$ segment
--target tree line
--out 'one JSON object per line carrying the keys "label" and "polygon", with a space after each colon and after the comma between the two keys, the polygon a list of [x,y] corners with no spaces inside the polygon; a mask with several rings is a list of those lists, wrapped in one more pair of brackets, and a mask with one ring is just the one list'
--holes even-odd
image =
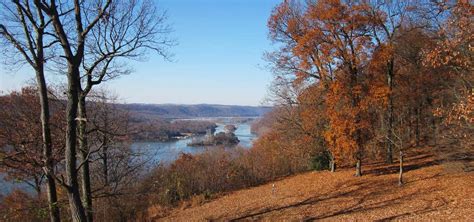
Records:
{"label": "tree line", "polygon": [[[274,42],[277,49],[265,54],[276,77],[270,90],[271,100],[277,106],[274,116],[277,123],[271,133],[280,138],[285,135],[295,143],[294,149],[301,152],[328,153],[331,165],[330,169],[335,170],[335,166],[356,166],[355,176],[362,176],[363,160],[377,160],[383,155],[386,163],[391,164],[397,155],[400,163],[400,184],[402,184],[403,157],[407,148],[424,146],[438,147],[441,139],[455,131],[458,137],[450,142],[454,144],[452,150],[469,150],[472,145],[472,126],[473,68],[472,63],[473,47],[473,4],[467,1],[357,1],[320,0],[316,1],[284,1],[274,9],[268,23],[270,39]],[[271,140],[276,136],[266,136]],[[454,118],[456,123],[449,122]]]}

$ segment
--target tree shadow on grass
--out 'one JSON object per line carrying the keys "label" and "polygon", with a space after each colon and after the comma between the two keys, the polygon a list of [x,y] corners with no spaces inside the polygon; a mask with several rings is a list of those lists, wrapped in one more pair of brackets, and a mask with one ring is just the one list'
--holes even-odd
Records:
{"label": "tree shadow on grass", "polygon": [[[370,204],[364,204],[368,197],[372,196],[372,194],[368,194],[363,196],[354,204],[348,207],[343,208],[336,211],[332,212],[313,217],[308,217],[303,220],[305,221],[312,221],[330,218],[335,217],[340,215],[356,213],[361,212],[368,212],[374,210],[385,208],[389,208],[393,206],[401,203],[404,201],[412,200],[415,196],[432,193],[432,190],[417,190],[415,192],[403,195],[404,196],[397,197],[382,201],[378,201]],[[394,218],[405,215],[408,215],[423,211],[433,211],[437,208],[427,207],[421,210],[413,210],[409,212],[402,214],[394,216]]]}
{"label": "tree shadow on grass", "polygon": [[[259,219],[270,213],[304,207],[320,203],[326,200],[344,198],[353,198],[356,202],[356,203],[338,210],[311,217],[305,218],[304,221],[311,221],[321,219],[329,218],[340,215],[373,210],[392,206],[401,203],[405,201],[414,199],[419,196],[433,192],[433,189],[429,188],[424,188],[396,197],[382,201],[377,201],[377,197],[391,193],[393,193],[391,189],[384,189],[384,187],[393,186],[392,181],[383,181],[377,182],[371,181],[361,182],[359,181],[341,189],[346,189],[343,191],[337,191],[311,197],[301,201],[282,206],[263,208],[255,208],[247,211],[241,216],[230,219],[232,221],[242,221]],[[217,220],[229,220],[226,216],[219,218],[214,218]],[[368,200],[373,201],[373,203],[365,204]]]}
{"label": "tree shadow on grass", "polygon": [[[421,153],[412,151],[405,155],[408,158],[404,159],[408,162],[426,161],[426,160],[435,158],[434,157],[434,155],[429,153],[423,152],[421,152]],[[395,159],[393,164],[388,164],[384,161],[378,161],[372,162],[368,165],[371,167],[378,168],[382,168],[387,166],[388,165],[397,165],[397,163]]]}
{"label": "tree shadow on grass", "polygon": [[[411,200],[419,196],[433,192],[433,189],[426,187],[407,194],[383,201],[377,201],[377,196],[385,195],[393,193],[393,189],[385,189],[388,187],[394,187],[394,182],[390,180],[377,181],[357,180],[350,182],[345,182],[338,185],[339,189],[334,191],[319,195],[315,195],[301,201],[282,206],[260,207],[256,207],[252,209],[242,209],[233,212],[240,212],[236,218],[229,214],[214,218],[208,218],[208,220],[225,220],[236,221],[257,220],[267,215],[275,212],[307,207],[332,199],[345,198],[350,197],[358,201],[350,206],[335,211],[312,217],[304,218],[307,221],[329,218],[340,215],[374,210],[381,208],[390,207],[408,200]],[[405,163],[404,170],[405,172],[430,166],[439,164],[442,162],[434,158],[431,154],[422,153],[408,158]],[[370,165],[369,169],[365,170],[363,174],[382,175],[398,173],[399,167],[397,163],[386,166],[375,164],[378,166]],[[422,213],[435,210],[437,209],[429,206],[423,209],[407,209],[412,211],[385,218],[381,221],[393,219],[411,214]],[[420,178],[415,181],[428,180],[441,175],[439,174],[429,176]],[[369,199],[372,203],[368,204],[364,204]],[[411,180],[409,183],[416,182]]]}
{"label": "tree shadow on grass", "polygon": [[[419,158],[406,160],[404,164],[403,169],[405,173],[409,171],[418,169],[426,167],[440,164],[440,160],[428,159],[425,157],[421,157]],[[364,174],[375,175],[384,175],[398,173],[400,168],[398,164],[392,164],[390,165],[373,168],[363,171]],[[424,161],[419,161],[422,160]]]}
{"label": "tree shadow on grass", "polygon": [[435,208],[428,206],[424,208],[419,210],[413,211],[408,212],[395,215],[384,218],[377,220],[374,221],[377,222],[381,222],[392,221],[398,218],[405,217],[403,216],[408,216],[416,214],[421,214],[430,212],[435,211],[438,207]]}
{"label": "tree shadow on grass", "polygon": [[[322,201],[343,196],[352,195],[350,194],[358,191],[356,190],[348,190],[350,191],[341,192],[337,192],[333,194],[319,196],[319,197],[314,196],[306,199],[302,201],[287,205],[283,206],[275,207],[268,207],[263,209],[259,208],[256,208],[249,210],[242,216],[231,219],[228,221],[238,221],[246,219],[254,218],[266,214],[277,211],[285,210],[288,209],[301,207],[307,205],[312,205]],[[250,213],[250,212],[254,212],[255,213]]]}

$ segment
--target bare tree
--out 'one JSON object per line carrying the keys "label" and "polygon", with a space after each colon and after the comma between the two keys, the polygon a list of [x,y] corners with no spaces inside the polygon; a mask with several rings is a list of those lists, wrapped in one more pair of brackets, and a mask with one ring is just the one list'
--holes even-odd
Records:
{"label": "bare tree", "polygon": [[124,211],[121,207],[124,196],[135,195],[137,191],[133,188],[139,178],[152,157],[146,157],[139,151],[131,148],[131,139],[129,135],[129,122],[130,116],[128,111],[122,109],[116,104],[118,100],[110,91],[100,89],[91,91],[88,101],[88,112],[89,116],[87,134],[91,153],[89,159],[91,171],[90,175],[91,179],[92,197],[95,203],[107,203],[93,208],[96,213],[96,219],[102,216],[114,214],[115,210]]}
{"label": "bare tree", "polygon": [[[127,73],[126,69],[122,69],[120,58],[139,58],[150,50],[154,51],[164,56],[166,55],[164,48],[172,43],[165,38],[159,38],[169,32],[168,27],[164,26],[164,14],[159,14],[152,1],[138,1],[106,0],[84,1],[75,0],[67,2],[51,0],[49,4],[45,1],[38,2],[38,7],[51,18],[51,23],[54,28],[54,34],[60,43],[63,53],[61,57],[67,68],[67,98],[66,117],[67,121],[65,159],[66,165],[65,169],[66,179],[60,183],[66,187],[68,195],[71,214],[73,221],[92,221],[92,205],[89,174],[89,151],[85,132],[87,118],[85,100],[92,87],[108,79],[122,73]],[[82,204],[78,178],[78,169],[81,169],[82,188],[83,192],[82,197],[85,207]],[[79,151],[81,162],[77,164],[76,151]],[[79,150],[76,146],[76,142],[79,137]]]}
{"label": "bare tree", "polygon": [[409,145],[410,135],[409,128],[405,126],[407,125],[406,120],[408,116],[409,115],[406,115],[400,114],[398,119],[396,123],[392,128],[392,132],[390,133],[394,136],[392,138],[388,137],[388,134],[386,137],[393,146],[397,148],[399,152],[399,186],[402,186],[404,184],[403,179],[404,163],[405,151],[408,145]]}
{"label": "bare tree", "polygon": [[[79,123],[79,142],[80,156],[82,163],[81,175],[83,192],[82,197],[85,203],[86,213],[89,221],[92,221],[92,203],[89,166],[89,157],[91,153],[88,145],[86,132],[87,126],[87,116],[86,99],[93,86],[122,75],[130,73],[130,71],[124,63],[124,59],[130,59],[139,60],[143,59],[148,51],[152,51],[168,59],[169,55],[166,48],[173,45],[173,41],[168,38],[167,34],[171,32],[170,27],[165,24],[166,14],[158,11],[152,1],[141,1],[137,0],[127,1],[118,0],[111,3],[106,15],[101,20],[97,25],[92,28],[88,39],[86,39],[85,50],[82,65],[82,71],[84,74],[81,78],[81,84],[79,90],[79,95],[78,114],[81,121]],[[90,20],[94,18],[86,9],[84,13],[85,20]]]}
{"label": "bare tree", "polygon": [[40,8],[40,1],[36,0],[34,1],[12,1],[10,2],[2,1],[1,5],[2,9],[2,19],[0,25],[0,37],[3,41],[4,45],[13,50],[9,51],[8,55],[15,59],[11,61],[16,65],[21,64],[23,60],[35,71],[36,81],[41,108],[41,112],[40,116],[42,129],[43,163],[43,168],[45,172],[47,184],[47,191],[51,221],[60,221],[59,209],[56,207],[57,203],[56,185],[54,178],[54,172],[52,156],[52,147],[50,127],[50,114],[48,98],[47,85],[45,75],[45,63],[52,55],[44,51],[48,49],[57,42],[55,38],[51,38],[50,28],[51,20],[46,18],[43,12]]}

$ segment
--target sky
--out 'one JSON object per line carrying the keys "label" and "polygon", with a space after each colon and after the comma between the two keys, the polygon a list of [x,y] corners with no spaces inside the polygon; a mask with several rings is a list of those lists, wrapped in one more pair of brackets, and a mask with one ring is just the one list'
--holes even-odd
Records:
{"label": "sky", "polygon": [[[171,61],[166,61],[158,55],[150,54],[148,60],[141,62],[131,62],[130,66],[134,69],[133,73],[106,83],[104,87],[118,94],[123,102],[134,103],[212,104],[243,105],[261,105],[273,76],[263,60],[263,53],[272,49],[272,45],[268,37],[268,29],[266,25],[272,9],[277,5],[279,1],[273,0],[158,0],[157,3],[160,8],[166,9],[169,23],[174,31],[170,36],[177,40],[178,44],[170,49],[174,56]],[[32,72],[26,68],[12,72],[0,66],[0,91],[8,91],[18,89],[29,81],[33,76]],[[61,81],[57,76],[50,75],[49,81]]]}

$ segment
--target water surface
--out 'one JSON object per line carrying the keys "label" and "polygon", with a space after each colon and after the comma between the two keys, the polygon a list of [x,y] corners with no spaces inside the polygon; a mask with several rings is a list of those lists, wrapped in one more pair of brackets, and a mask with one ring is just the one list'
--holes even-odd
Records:
{"label": "water surface", "polygon": [[[203,139],[204,136],[196,136],[188,138],[169,142],[134,142],[132,145],[132,149],[145,153],[147,155],[152,155],[155,162],[163,163],[165,164],[170,163],[178,158],[181,153],[194,154],[201,153],[211,147],[188,146],[187,144],[191,142],[194,139],[198,140]],[[235,123],[235,125],[238,129],[234,132],[240,141],[238,146],[246,148],[250,148],[252,146],[252,142],[256,137],[250,130],[250,123]],[[216,129],[216,133],[223,132],[225,124],[221,123],[217,123],[218,127]]]}

